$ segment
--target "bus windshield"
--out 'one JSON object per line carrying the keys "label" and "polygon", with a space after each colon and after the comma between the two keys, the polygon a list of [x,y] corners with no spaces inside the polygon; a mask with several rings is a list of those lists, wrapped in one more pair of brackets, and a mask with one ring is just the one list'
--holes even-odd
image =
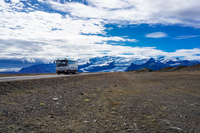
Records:
{"label": "bus windshield", "polygon": [[56,62],[56,66],[67,66],[67,60],[57,60]]}

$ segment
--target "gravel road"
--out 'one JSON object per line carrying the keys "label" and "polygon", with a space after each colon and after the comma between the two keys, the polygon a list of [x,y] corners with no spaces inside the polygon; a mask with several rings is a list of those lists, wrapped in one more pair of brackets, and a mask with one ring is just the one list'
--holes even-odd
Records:
{"label": "gravel road", "polygon": [[149,133],[153,132],[160,133],[200,133],[200,71],[195,72],[144,72],[140,73],[130,72],[126,72],[99,74],[78,76],[79,75],[51,78],[37,79],[14,81],[4,82],[0,82],[0,132],[5,133],[9,132],[18,133],[103,133]]}
{"label": "gravel road", "polygon": [[0,82],[10,81],[25,80],[32,79],[36,79],[51,78],[63,77],[74,76],[88,75],[95,74],[99,74],[97,73],[80,73],[71,75],[73,74],[66,75],[54,75],[56,74],[49,75],[51,74],[45,75],[41,75],[27,76],[13,76],[9,77],[9,75],[6,75],[6,77],[0,77]]}

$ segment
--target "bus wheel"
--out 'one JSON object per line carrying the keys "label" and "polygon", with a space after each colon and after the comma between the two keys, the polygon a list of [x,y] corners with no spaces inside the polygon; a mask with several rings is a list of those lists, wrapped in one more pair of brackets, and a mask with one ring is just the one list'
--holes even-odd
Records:
{"label": "bus wheel", "polygon": [[67,72],[63,73],[65,74],[69,74],[68,70]]}

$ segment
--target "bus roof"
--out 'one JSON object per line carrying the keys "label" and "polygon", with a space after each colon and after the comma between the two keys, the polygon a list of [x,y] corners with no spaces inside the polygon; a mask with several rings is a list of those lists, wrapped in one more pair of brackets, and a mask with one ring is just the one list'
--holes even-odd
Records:
{"label": "bus roof", "polygon": [[69,59],[58,59],[55,61],[72,61],[77,62],[77,61]]}

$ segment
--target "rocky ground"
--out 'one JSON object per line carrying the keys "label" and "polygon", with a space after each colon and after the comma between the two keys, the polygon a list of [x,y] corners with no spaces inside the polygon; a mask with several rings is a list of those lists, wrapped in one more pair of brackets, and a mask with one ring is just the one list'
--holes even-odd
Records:
{"label": "rocky ground", "polygon": [[91,75],[70,77],[46,79],[5,82],[0,82],[0,132],[31,132],[35,133],[40,132],[47,132],[58,133],[67,132],[71,133],[75,132],[80,133],[108,133],[117,132],[121,133],[130,132],[183,132],[200,133],[200,71],[194,72],[142,72],[138,73],[134,72],[114,73]]}

